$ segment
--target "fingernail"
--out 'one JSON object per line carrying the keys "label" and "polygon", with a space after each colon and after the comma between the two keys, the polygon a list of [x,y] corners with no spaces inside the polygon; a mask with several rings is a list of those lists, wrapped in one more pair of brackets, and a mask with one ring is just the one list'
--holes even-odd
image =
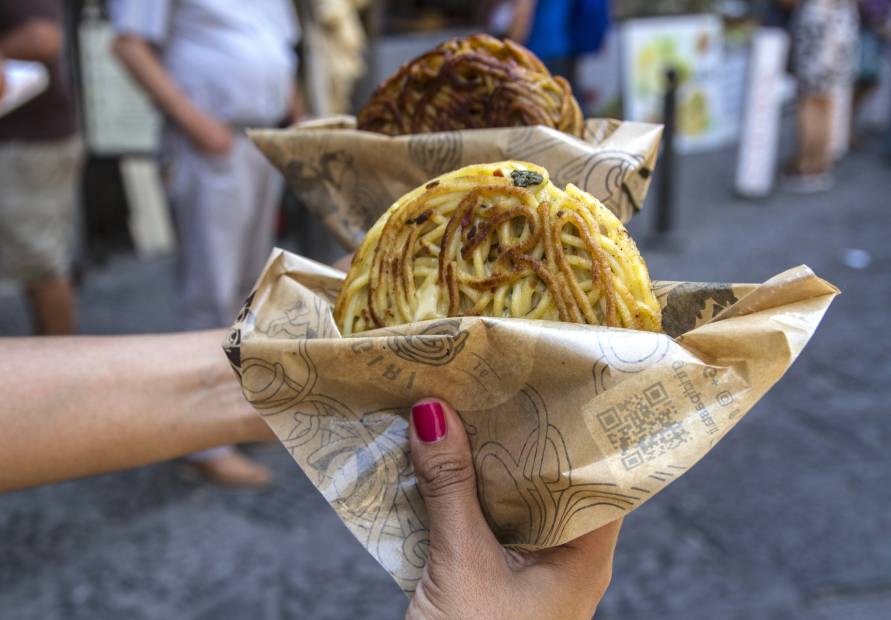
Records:
{"label": "fingernail", "polygon": [[420,440],[425,443],[434,443],[439,441],[445,437],[446,433],[446,428],[444,412],[441,404],[435,401],[430,401],[416,404],[412,408],[412,418],[416,432]]}

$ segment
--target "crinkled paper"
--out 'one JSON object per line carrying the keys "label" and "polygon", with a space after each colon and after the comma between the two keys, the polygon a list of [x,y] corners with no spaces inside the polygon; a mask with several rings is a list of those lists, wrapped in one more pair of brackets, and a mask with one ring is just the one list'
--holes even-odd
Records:
{"label": "crinkled paper", "polygon": [[662,132],[661,125],[588,118],[584,141],[544,126],[454,131],[392,137],[355,129],[355,118],[343,116],[308,122],[283,130],[255,130],[250,132],[251,139],[282,173],[295,193],[348,250],[356,249],[367,231],[394,201],[406,193],[434,177],[466,165],[514,159],[535,163],[549,170],[553,182],[561,188],[571,182],[598,198],[625,223],[640,209],[649,186]]}
{"label": "crinkled paper", "polygon": [[654,283],[663,311],[664,334],[566,323],[473,317],[427,321],[341,338],[330,312],[344,276],[338,271],[277,249],[233,327],[225,347],[247,397],[350,530],[408,594],[413,591],[424,566],[428,538],[426,513],[408,456],[407,428],[410,404],[423,397],[439,396],[459,411],[471,441],[481,505],[500,542],[529,549],[559,545],[629,513],[687,471],[725,435],[788,369],[814,332],[837,290],[804,267],[793,268],[759,285],[670,282]]}

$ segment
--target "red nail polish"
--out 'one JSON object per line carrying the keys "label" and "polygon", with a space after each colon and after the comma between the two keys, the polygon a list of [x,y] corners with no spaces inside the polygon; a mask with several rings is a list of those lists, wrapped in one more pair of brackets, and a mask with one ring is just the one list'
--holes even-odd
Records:
{"label": "red nail polish", "polygon": [[439,402],[431,401],[415,404],[412,408],[412,418],[415,428],[416,433],[421,441],[427,443],[434,443],[445,437],[446,433],[446,426],[444,412],[442,406]]}

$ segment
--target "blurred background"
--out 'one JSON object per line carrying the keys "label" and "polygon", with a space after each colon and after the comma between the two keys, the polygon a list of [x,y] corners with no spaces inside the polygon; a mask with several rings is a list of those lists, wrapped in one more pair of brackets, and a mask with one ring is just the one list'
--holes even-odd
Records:
{"label": "blurred background", "polygon": [[[886,312],[891,302],[888,196],[891,191],[891,1],[619,0],[587,3],[582,40],[552,25],[575,3],[539,0],[533,16],[549,26],[527,29],[525,44],[569,78],[586,115],[666,123],[665,141],[645,208],[629,225],[656,280],[758,282],[802,262],[843,290],[809,346],[787,375],[700,465],[626,519],[611,586],[597,618],[891,618],[891,456],[891,359]],[[40,181],[46,205],[67,205],[49,276],[17,268],[0,280],[0,337],[44,333],[117,334],[178,331],[196,325],[183,323],[182,260],[192,242],[169,168],[171,160],[198,177],[199,156],[236,149],[243,126],[284,125],[304,117],[356,112],[374,88],[401,64],[452,36],[482,31],[509,35],[519,2],[470,3],[438,0],[281,0],[292,26],[274,34],[254,31],[254,40],[289,47],[281,62],[296,85],[275,103],[254,92],[249,113],[222,106],[202,118],[202,136],[175,128],[190,109],[162,106],[144,67],[156,61],[182,85],[199,69],[174,42],[188,29],[236,54],[210,27],[260,11],[226,0],[147,2],[69,0],[65,2],[0,2],[0,54],[7,77],[0,121],[0,225],[6,247],[42,234],[2,200],[18,188],[14,163],[36,158],[60,173]],[[233,475],[243,488],[219,485],[219,471],[175,462],[0,496],[0,618],[399,618],[407,603],[401,591],[346,530],[281,446],[271,444],[245,447]],[[346,253],[299,199],[277,185],[266,197],[276,245],[330,263]],[[57,45],[21,64],[15,37],[36,18],[57,28]],[[222,84],[208,102],[234,97],[238,73],[217,72],[201,84]],[[184,90],[200,100],[202,89]]]}

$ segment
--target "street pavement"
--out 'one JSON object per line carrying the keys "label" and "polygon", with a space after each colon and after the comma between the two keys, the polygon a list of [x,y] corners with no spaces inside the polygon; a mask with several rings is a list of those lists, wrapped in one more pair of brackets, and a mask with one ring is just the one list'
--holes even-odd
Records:
{"label": "street pavement", "polygon": [[[616,557],[613,583],[597,616],[606,619],[867,619],[891,617],[891,358],[888,335],[891,171],[872,149],[851,155],[838,167],[836,188],[822,195],[802,196],[781,192],[755,203],[735,198],[731,191],[735,155],[732,150],[680,158],[676,227],[672,244],[641,244],[655,279],[757,282],[803,262],[842,289],[813,340],[786,376],[699,465],[626,519]],[[407,603],[403,595],[353,538],[279,445],[250,447],[250,453],[275,471],[276,484],[261,492],[218,489],[195,479],[175,462],[0,496],[0,619],[209,619],[352,618],[399,618]],[[97,334],[167,331],[176,329],[171,259],[144,261],[122,255],[86,275],[79,301],[82,331]],[[0,335],[23,335],[29,330],[23,303],[12,288],[0,288]],[[632,225],[632,233],[643,241],[649,236],[651,213],[643,212]]]}

